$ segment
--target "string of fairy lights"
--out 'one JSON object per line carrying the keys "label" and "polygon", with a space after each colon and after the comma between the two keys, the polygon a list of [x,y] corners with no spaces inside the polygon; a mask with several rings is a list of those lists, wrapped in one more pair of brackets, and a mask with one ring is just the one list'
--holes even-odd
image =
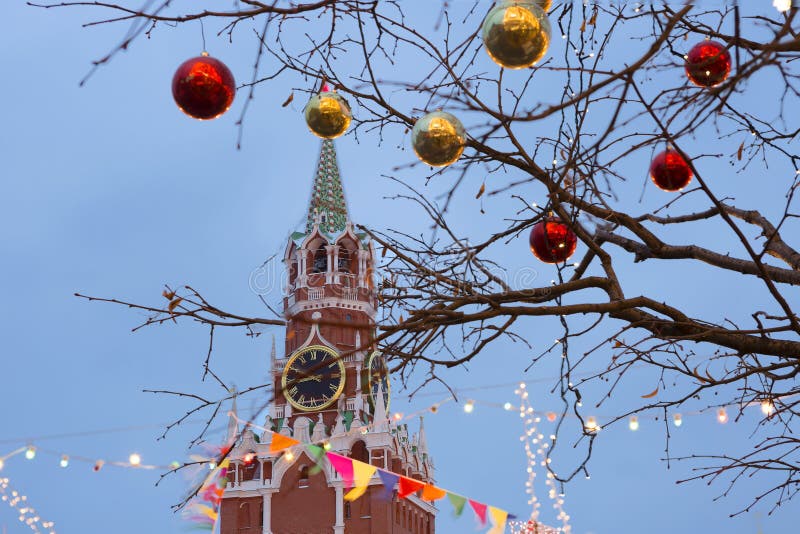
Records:
{"label": "string of fairy lights", "polygon": [[[564,509],[565,495],[557,489],[554,474],[546,469],[549,462],[546,452],[557,437],[552,433],[547,440],[539,428],[543,420],[554,424],[559,417],[577,417],[572,414],[559,414],[553,411],[534,410],[529,399],[529,384],[547,381],[541,378],[517,383],[514,392],[519,401],[501,403],[469,398],[460,403],[465,414],[471,414],[479,407],[518,412],[525,429],[520,438],[525,450],[528,478],[524,486],[532,513],[527,521],[511,520],[509,525],[513,534],[571,534],[570,517]],[[25,443],[0,457],[0,472],[10,459],[21,455],[30,462],[42,455],[54,457],[61,468],[67,468],[74,462],[88,464],[95,473],[107,466],[141,470],[176,469],[183,465],[177,461],[166,464],[146,464],[138,452],[131,453],[125,461],[104,460],[40,447],[38,443],[53,439],[87,434],[81,433],[47,435],[31,438],[3,439],[0,443]],[[9,478],[0,478],[0,499],[18,512],[19,521],[29,526],[34,533],[55,534],[54,522],[43,520],[35,509],[28,504],[26,496],[11,488]],[[670,416],[673,427],[681,427],[686,417],[707,416],[710,410],[715,410],[715,419],[720,425],[730,422],[729,409],[736,409],[740,412],[747,408],[758,407],[764,417],[769,418],[776,412],[773,399],[765,399],[758,402],[722,406],[681,413],[675,412]],[[457,402],[462,393],[509,387],[507,383],[459,389],[412,413],[393,412],[389,417],[398,424],[426,414],[437,414],[442,406]],[[539,468],[545,468],[547,492],[561,527],[548,527],[539,522],[541,503],[535,493],[534,485]],[[586,432],[598,432],[603,429],[602,421],[616,419],[615,416],[590,415],[583,420]],[[633,415],[628,418],[628,430],[637,431],[645,420],[659,420],[659,416]],[[193,460],[205,463],[211,471],[216,468],[218,458],[193,456]],[[108,434],[127,431],[142,427],[127,427],[92,431],[91,434]],[[269,430],[230,413],[240,422],[253,429]],[[373,424],[369,422],[357,430],[366,434]],[[294,454],[291,449],[284,452],[285,460],[292,461]]]}
{"label": "string of fairy lights", "polygon": [[[543,525],[539,522],[541,503],[535,493],[535,483],[537,472],[537,465],[546,468],[549,461],[545,453],[550,444],[538,430],[537,424],[541,422],[541,418],[537,416],[529,400],[529,394],[525,383],[520,383],[515,392],[520,398],[519,415],[524,421],[525,431],[519,439],[523,442],[527,461],[527,467],[528,479],[525,484],[526,492],[529,496],[527,504],[531,506],[531,515],[527,521],[511,521],[509,525],[513,534],[570,534],[569,516],[564,509],[564,493],[557,493],[553,474],[548,470],[546,474],[546,484],[548,488],[548,496],[553,502],[553,507],[557,513],[557,519],[561,521],[562,527],[554,528]],[[555,435],[550,435],[551,442],[556,439]]]}
{"label": "string of fairy lights", "polygon": [[35,533],[44,534],[56,534],[55,527],[55,523],[51,521],[45,521],[30,504],[26,495],[22,494],[10,486],[10,478],[4,477],[0,479],[0,500],[4,502],[18,514],[18,518],[20,522],[26,525]]}

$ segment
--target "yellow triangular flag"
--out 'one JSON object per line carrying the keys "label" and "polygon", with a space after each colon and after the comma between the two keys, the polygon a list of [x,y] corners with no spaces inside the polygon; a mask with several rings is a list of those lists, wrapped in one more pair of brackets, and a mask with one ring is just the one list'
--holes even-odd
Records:
{"label": "yellow triangular flag", "polygon": [[505,530],[508,514],[508,512],[491,506],[489,506],[488,509],[491,519],[493,526],[486,534],[503,534]]}
{"label": "yellow triangular flag", "polygon": [[359,461],[353,460],[353,468],[354,488],[343,497],[347,501],[353,501],[362,496],[365,492],[373,475],[377,468],[369,464]]}
{"label": "yellow triangular flag", "polygon": [[298,444],[300,443],[299,441],[289,437],[283,435],[278,433],[273,433],[272,438],[270,445],[270,453],[276,453]]}

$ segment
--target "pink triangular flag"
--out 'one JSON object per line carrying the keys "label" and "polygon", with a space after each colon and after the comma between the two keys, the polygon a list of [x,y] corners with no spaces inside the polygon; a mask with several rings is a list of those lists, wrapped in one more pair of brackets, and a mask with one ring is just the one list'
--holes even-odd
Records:
{"label": "pink triangular flag", "polygon": [[328,452],[327,457],[336,471],[341,475],[347,489],[349,489],[353,487],[354,474],[353,463],[352,459],[344,456],[339,455],[334,453]]}
{"label": "pink triangular flag", "polygon": [[482,503],[477,502],[469,498],[469,503],[479,520],[481,525],[486,525],[487,519],[487,505]]}

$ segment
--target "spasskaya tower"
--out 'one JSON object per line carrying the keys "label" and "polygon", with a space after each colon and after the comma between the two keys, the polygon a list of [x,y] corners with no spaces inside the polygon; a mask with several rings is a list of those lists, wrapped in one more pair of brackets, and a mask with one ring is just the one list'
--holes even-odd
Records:
{"label": "spasskaya tower", "polygon": [[[286,326],[283,356],[278,356],[274,341],[268,366],[276,395],[260,434],[247,427],[240,432],[237,418],[231,416],[228,438],[236,444],[230,455],[231,472],[221,505],[220,534],[433,534],[435,506],[414,496],[386,499],[380,478],[375,474],[365,494],[353,502],[344,502],[344,481],[326,461],[318,465],[302,444],[324,445],[328,450],[425,482],[432,482],[433,468],[421,422],[419,432],[409,437],[407,424],[397,424],[388,417],[391,387],[386,362],[373,344],[378,299],[374,284],[375,249],[366,234],[358,232],[350,220],[333,140],[323,140],[305,223],[289,236],[283,260],[288,274],[283,303]],[[301,442],[289,451],[270,454],[270,445],[274,432]]]}

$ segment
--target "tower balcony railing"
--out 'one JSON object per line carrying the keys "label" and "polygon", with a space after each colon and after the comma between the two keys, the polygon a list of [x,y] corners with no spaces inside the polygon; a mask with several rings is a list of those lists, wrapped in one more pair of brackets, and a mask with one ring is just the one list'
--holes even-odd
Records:
{"label": "tower balcony railing", "polygon": [[321,300],[324,296],[324,287],[309,287],[308,290],[308,300]]}
{"label": "tower balcony railing", "polygon": [[282,405],[276,405],[275,408],[275,418],[283,418],[285,413],[285,407]]}
{"label": "tower balcony railing", "polygon": [[342,287],[342,298],[347,301],[359,301],[359,296],[358,289],[354,287]]}

